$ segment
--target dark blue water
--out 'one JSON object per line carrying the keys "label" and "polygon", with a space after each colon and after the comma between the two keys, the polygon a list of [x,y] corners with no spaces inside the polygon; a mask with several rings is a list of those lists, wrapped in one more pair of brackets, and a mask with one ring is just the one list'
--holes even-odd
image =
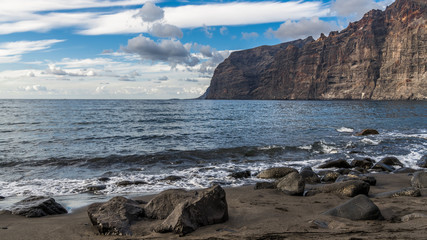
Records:
{"label": "dark blue water", "polygon": [[[254,182],[256,178],[237,180],[226,177],[233,171],[250,169],[253,173],[272,166],[290,166],[298,168],[308,165],[315,167],[326,160],[338,158],[352,159],[357,157],[368,156],[377,160],[386,155],[396,156],[409,167],[416,167],[414,163],[426,153],[427,140],[427,102],[323,101],[266,101],[150,100],[0,100],[0,196],[23,196],[44,194],[53,195],[67,195],[82,194],[90,184],[106,184],[107,188],[98,193],[103,194],[150,193],[173,187],[197,188],[207,186],[213,182],[218,182],[224,185],[238,185]],[[375,128],[382,134],[368,137],[355,137],[354,133],[365,128]],[[118,187],[115,183],[123,180],[144,180],[150,184],[123,187]],[[179,175],[181,180],[174,182],[161,181],[164,176]],[[106,182],[97,181],[101,177],[111,178]]]}

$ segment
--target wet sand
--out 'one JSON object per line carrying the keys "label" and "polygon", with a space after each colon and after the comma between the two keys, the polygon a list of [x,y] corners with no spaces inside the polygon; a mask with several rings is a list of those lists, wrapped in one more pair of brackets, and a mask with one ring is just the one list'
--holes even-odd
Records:
{"label": "wet sand", "polygon": [[[44,239],[48,240],[103,239],[107,240],[116,239],[255,239],[395,239],[425,239],[427,235],[427,218],[419,218],[405,222],[401,222],[401,217],[413,213],[427,214],[427,189],[422,190],[422,197],[370,198],[380,209],[385,220],[353,221],[346,219],[322,215],[320,214],[350,199],[332,194],[323,193],[306,197],[285,195],[277,190],[271,189],[254,190],[253,185],[234,188],[226,188],[229,216],[229,220],[225,223],[202,227],[194,232],[182,237],[172,233],[162,234],[151,232],[150,228],[157,222],[151,221],[140,221],[132,226],[133,236],[100,236],[90,222],[86,212],[86,207],[75,210],[71,214],[51,216],[39,218],[28,218],[6,214],[0,215],[0,239],[9,240]],[[377,186],[371,186],[370,195],[399,189],[410,186],[410,176],[406,174],[374,174],[377,180]],[[148,201],[154,196],[144,196],[136,199]]]}

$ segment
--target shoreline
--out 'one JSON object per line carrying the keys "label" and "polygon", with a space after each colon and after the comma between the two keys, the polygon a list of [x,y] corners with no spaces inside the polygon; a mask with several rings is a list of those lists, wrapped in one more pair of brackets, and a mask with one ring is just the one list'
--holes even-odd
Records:
{"label": "shoreline", "polygon": [[[371,186],[369,194],[370,198],[379,208],[385,220],[353,221],[346,219],[322,215],[320,214],[347,201],[352,198],[326,193],[321,193],[308,197],[286,195],[275,189],[263,189],[255,190],[253,185],[224,188],[229,210],[229,220],[223,223],[202,227],[179,239],[280,239],[284,238],[299,239],[341,239],[345,238],[370,239],[387,239],[392,238],[403,239],[422,239],[427,233],[426,218],[413,219],[407,222],[401,222],[401,217],[414,213],[427,214],[427,189],[422,189],[420,197],[371,198],[374,194],[402,189],[410,186],[410,176],[405,173],[394,174],[370,173],[377,179],[377,185]],[[131,226],[135,236],[100,236],[90,222],[85,207],[75,208],[70,214],[48,216],[39,218],[29,218],[6,214],[0,215],[0,233],[3,239],[55,239],[59,240],[68,239],[72,240],[79,239],[176,239],[178,235],[170,233],[165,234],[155,233],[147,230],[153,222],[143,220]],[[131,199],[148,201],[156,195],[139,196]],[[321,225],[327,222],[327,227]]]}

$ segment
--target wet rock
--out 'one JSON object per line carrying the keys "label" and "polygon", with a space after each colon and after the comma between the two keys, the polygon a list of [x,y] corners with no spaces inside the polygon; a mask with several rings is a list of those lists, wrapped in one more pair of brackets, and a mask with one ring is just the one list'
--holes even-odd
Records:
{"label": "wet rock", "polygon": [[351,162],[351,166],[355,168],[358,167],[365,169],[371,169],[375,162],[373,159],[369,158],[364,158],[362,159],[355,159]]}
{"label": "wet rock", "polygon": [[396,157],[392,156],[387,156],[389,157],[385,157],[378,162],[381,163],[385,164],[389,166],[398,166],[402,167],[404,166],[403,163],[400,162]]}
{"label": "wet rock", "polygon": [[272,168],[265,170],[261,171],[257,176],[258,178],[267,179],[278,179],[283,177],[292,172],[299,172],[295,169],[286,167],[275,167],[277,168]]}
{"label": "wet rock", "polygon": [[399,190],[380,193],[373,195],[374,198],[387,198],[404,196],[411,197],[419,197],[421,196],[421,192],[420,189],[415,188],[411,187],[407,187],[409,188],[404,188]]}
{"label": "wet rock", "polygon": [[337,169],[336,172],[341,173],[339,174],[343,175],[349,174],[352,170],[347,168],[339,168],[341,169]]}
{"label": "wet rock", "polygon": [[159,233],[172,232],[182,235],[195,231],[197,228],[208,225],[220,223],[224,222],[228,220],[228,209],[225,191],[219,186],[215,186],[199,192],[195,198],[189,199],[179,204],[160,226],[156,227],[154,230]]}
{"label": "wet rock", "polygon": [[417,170],[411,168],[405,167],[397,169],[396,170],[392,172],[394,173],[408,173],[408,174],[416,172]]}
{"label": "wet rock", "polygon": [[321,181],[319,176],[313,171],[311,167],[305,167],[301,169],[300,174],[303,179],[304,179],[305,183],[310,184],[320,183]]}
{"label": "wet rock", "polygon": [[254,188],[255,190],[262,189],[274,189],[276,188],[276,184],[273,182],[257,182]]}
{"label": "wet rock", "polygon": [[379,162],[375,164],[372,168],[372,170],[388,172],[392,172],[396,170],[395,168],[386,164]]}
{"label": "wet rock", "polygon": [[139,204],[135,201],[119,196],[120,197],[115,197],[105,203],[97,203],[91,204],[88,208],[87,212],[91,222],[97,229],[100,234],[109,235],[131,235],[132,233],[130,229],[132,222],[136,221],[144,217],[144,209],[138,206]]}
{"label": "wet rock", "polygon": [[176,207],[181,203],[187,199],[194,197],[197,192],[190,192],[180,189],[170,189],[172,190],[167,190],[160,193],[150,201],[147,204],[144,208],[145,210],[145,214],[148,218],[159,219],[163,219],[167,218]]}
{"label": "wet rock", "polygon": [[317,192],[330,193],[338,194],[339,195],[348,197],[352,197],[356,196],[360,194],[368,195],[370,189],[370,185],[367,183],[363,181],[359,180],[352,180],[350,181],[341,182],[323,185],[318,185],[312,186],[310,190],[313,190]]}
{"label": "wet rock", "polygon": [[342,182],[355,180],[359,180],[363,181],[367,183],[371,186],[375,186],[376,185],[376,181],[375,177],[371,176],[363,176],[349,175],[345,176],[341,175],[336,180],[336,182]]}
{"label": "wet rock", "polygon": [[383,219],[382,215],[379,209],[367,196],[363,195],[359,195],[346,202],[334,208],[329,210],[322,214],[328,215],[345,218],[352,220],[374,220]]}
{"label": "wet rock", "polygon": [[232,173],[229,175],[230,177],[238,179],[243,178],[247,178],[251,177],[251,172],[248,170],[244,171],[241,171]]}
{"label": "wet rock", "polygon": [[305,184],[304,180],[300,174],[296,172],[292,172],[277,181],[277,189],[289,195],[303,195],[305,186]]}
{"label": "wet rock", "polygon": [[427,188],[427,172],[415,172],[412,178],[411,179],[411,185],[416,188]]}
{"label": "wet rock", "polygon": [[422,168],[427,168],[427,155],[423,155],[425,156],[421,157],[421,159],[417,161],[416,165],[417,163],[417,167],[418,166]]}
{"label": "wet rock", "polygon": [[111,180],[110,178],[106,177],[102,177],[97,179],[99,180],[97,181],[105,182]]}
{"label": "wet rock", "polygon": [[401,218],[402,223],[403,222],[407,222],[415,219],[423,218],[427,218],[427,214],[417,213],[412,213],[407,215],[406,215]]}
{"label": "wet rock", "polygon": [[87,190],[91,192],[98,191],[106,189],[106,185],[89,185],[91,186],[87,186]]}
{"label": "wet rock", "polygon": [[341,174],[337,172],[334,172],[330,171],[332,172],[327,172],[321,179],[322,182],[335,182],[338,177],[342,175]]}
{"label": "wet rock", "polygon": [[341,159],[337,160],[329,161],[325,163],[320,165],[318,168],[324,169],[327,168],[351,168],[351,166],[346,160]]}
{"label": "wet rock", "polygon": [[12,206],[11,213],[15,215],[19,215],[24,216],[29,218],[36,217],[40,217],[50,215],[64,214],[67,213],[67,210],[53,199],[45,196],[31,196],[20,201]]}
{"label": "wet rock", "polygon": [[126,186],[135,185],[147,184],[147,182],[138,180],[136,181],[130,181],[124,180],[126,181],[121,181],[116,183],[117,186],[126,187]]}
{"label": "wet rock", "polygon": [[166,177],[160,180],[164,181],[168,181],[172,182],[177,181],[182,179],[182,177],[178,176],[173,175]]}
{"label": "wet rock", "polygon": [[377,130],[373,129],[365,129],[360,132],[355,135],[357,136],[361,136],[372,135],[376,135],[380,133]]}
{"label": "wet rock", "polygon": [[0,197],[0,201],[5,199],[5,197],[1,196]]}

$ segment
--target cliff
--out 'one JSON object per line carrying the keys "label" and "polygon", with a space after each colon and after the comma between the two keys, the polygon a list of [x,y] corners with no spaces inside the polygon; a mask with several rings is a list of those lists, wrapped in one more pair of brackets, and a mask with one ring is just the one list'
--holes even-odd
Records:
{"label": "cliff", "polygon": [[298,40],[273,46],[264,46],[242,51],[234,52],[216,68],[209,87],[204,95],[208,99],[357,99],[390,100],[404,99],[413,100],[422,100],[427,99],[427,33],[426,29],[427,23],[426,11],[427,5],[426,0],[397,0],[384,11],[372,10],[365,14],[361,20],[350,24],[347,28],[339,32],[330,32],[328,38],[322,34],[320,38],[315,41],[312,37],[302,40]]}

